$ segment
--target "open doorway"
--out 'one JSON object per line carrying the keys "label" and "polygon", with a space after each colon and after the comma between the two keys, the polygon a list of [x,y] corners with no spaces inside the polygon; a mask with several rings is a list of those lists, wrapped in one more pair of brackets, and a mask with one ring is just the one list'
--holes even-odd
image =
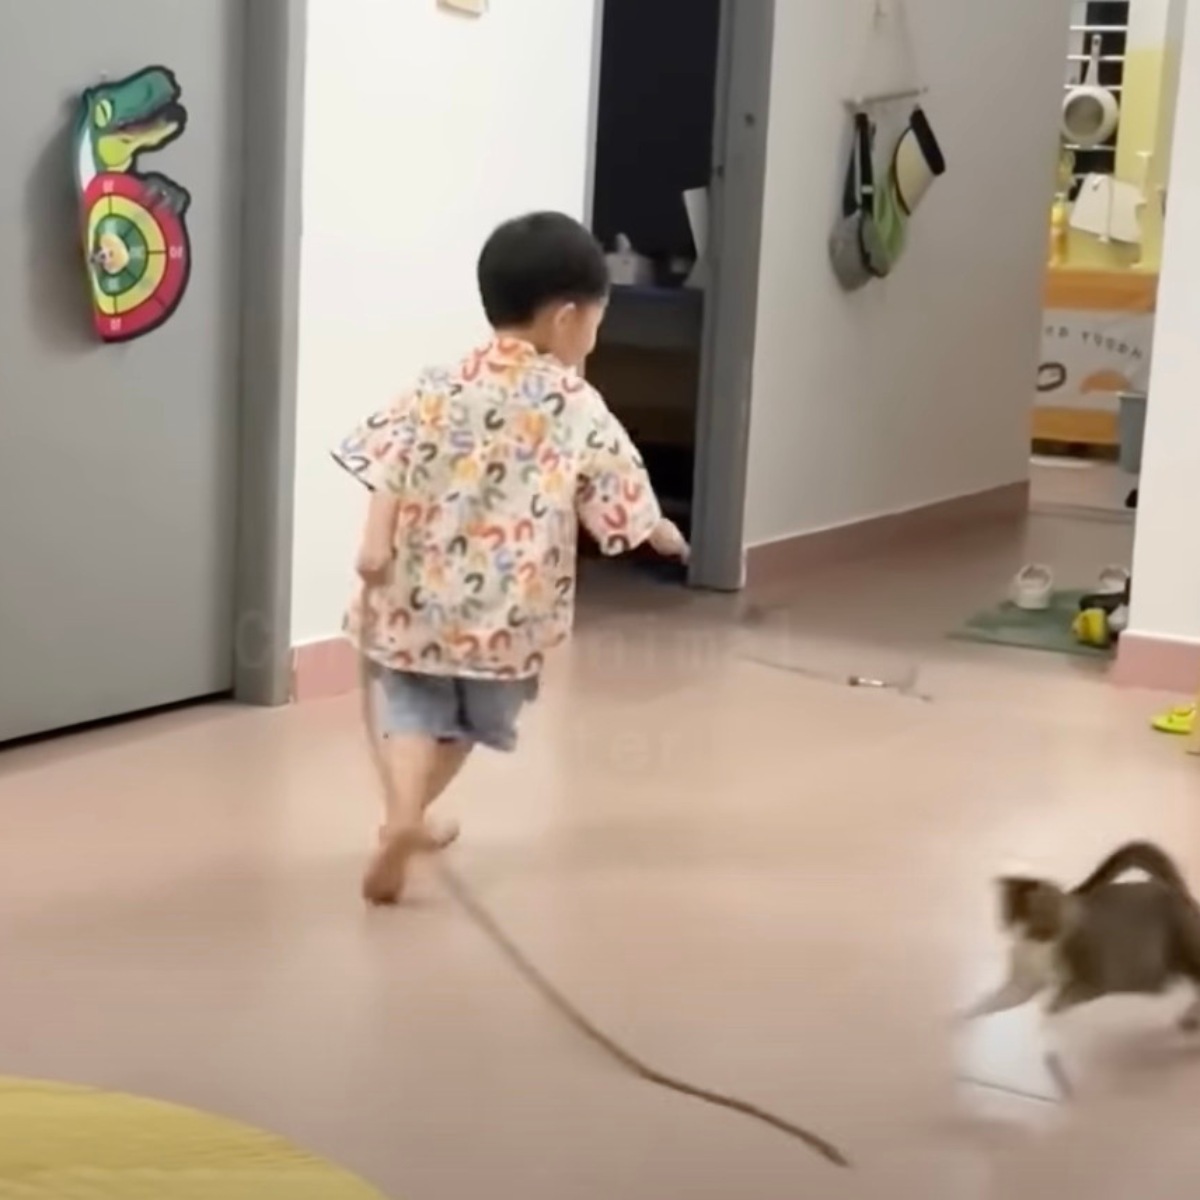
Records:
{"label": "open doorway", "polygon": [[[609,315],[587,372],[640,447],[667,515],[678,523],[693,543],[693,558],[685,580],[695,586],[734,591],[743,583],[742,521],[750,396],[749,362],[753,352],[774,0],[663,0],[651,6],[637,0],[597,0],[589,217],[595,233],[613,257],[614,286]],[[630,565],[682,584],[686,575],[634,556]]]}
{"label": "open doorway", "polygon": [[1061,142],[1050,221],[1049,260],[1044,289],[1042,344],[1032,422],[1031,498],[1035,508],[1132,521],[1136,507],[1142,433],[1149,396],[1150,365],[1177,74],[1172,68],[1173,25],[1182,22],[1184,0],[1072,0],[1062,109],[1059,115]]}

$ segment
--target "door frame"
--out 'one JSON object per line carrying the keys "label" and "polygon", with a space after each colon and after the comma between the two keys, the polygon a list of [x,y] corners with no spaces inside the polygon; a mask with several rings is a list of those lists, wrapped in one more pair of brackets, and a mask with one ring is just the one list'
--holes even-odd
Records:
{"label": "door frame", "polygon": [[[291,698],[291,626],[306,48],[308,0],[259,0],[246,5],[244,61],[246,123],[244,128],[239,449],[233,649],[235,700],[258,705],[282,705]],[[709,301],[705,304],[696,427],[691,586],[725,591],[740,590],[745,580],[744,523],[775,10],[776,0],[721,0],[709,229]],[[595,0],[584,203],[589,219],[593,202],[604,2]]]}
{"label": "door frame", "polygon": [[291,696],[291,618],[299,329],[300,262],[307,19],[308,0],[255,0],[247,4],[242,70],[245,119],[242,154],[243,217],[241,231],[239,411],[233,658],[233,692],[235,700],[256,705],[284,705]]}
{"label": "door frame", "polygon": [[[697,399],[695,468],[693,480],[691,586],[722,591],[739,591],[745,584],[744,524],[765,182],[776,0],[721,0],[709,210],[708,283],[702,332],[700,381]],[[584,190],[586,220],[593,217],[604,9],[605,0],[596,0],[588,126],[589,140]]]}

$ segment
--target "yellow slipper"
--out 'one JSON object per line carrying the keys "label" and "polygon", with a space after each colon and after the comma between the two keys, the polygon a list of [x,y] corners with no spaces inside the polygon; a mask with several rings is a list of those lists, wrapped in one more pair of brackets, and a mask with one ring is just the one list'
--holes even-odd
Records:
{"label": "yellow slipper", "polygon": [[1190,735],[1194,729],[1197,707],[1194,702],[1186,704],[1177,705],[1156,717],[1152,720],[1152,728],[1157,731],[1177,735]]}
{"label": "yellow slipper", "polygon": [[1112,643],[1112,632],[1109,626],[1107,615],[1102,609],[1094,608],[1078,612],[1072,624],[1072,631],[1077,641],[1085,645],[1101,648],[1108,648]]}

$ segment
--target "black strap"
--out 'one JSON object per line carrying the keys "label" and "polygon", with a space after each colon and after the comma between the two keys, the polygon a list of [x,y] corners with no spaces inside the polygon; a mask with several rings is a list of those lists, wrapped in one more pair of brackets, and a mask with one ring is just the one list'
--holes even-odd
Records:
{"label": "black strap", "polygon": [[910,120],[910,128],[924,157],[929,170],[936,177],[942,176],[946,171],[947,164],[944,154],[927,116],[921,106],[913,108]]}
{"label": "black strap", "polygon": [[874,178],[872,159],[873,128],[867,113],[855,113],[853,142],[845,180],[842,207],[843,215],[848,217],[862,210],[873,206]]}
{"label": "black strap", "polygon": [[858,168],[860,193],[864,201],[869,201],[874,197],[873,142],[874,129],[869,117],[864,113],[857,113],[856,118],[856,131],[858,151]]}

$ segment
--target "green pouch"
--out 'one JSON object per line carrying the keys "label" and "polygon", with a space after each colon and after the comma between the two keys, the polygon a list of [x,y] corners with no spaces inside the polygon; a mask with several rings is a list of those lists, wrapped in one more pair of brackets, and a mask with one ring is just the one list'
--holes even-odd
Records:
{"label": "green pouch", "polygon": [[875,192],[874,215],[877,235],[882,248],[884,263],[883,275],[888,275],[895,267],[905,250],[908,219],[891,171]]}
{"label": "green pouch", "polygon": [[906,249],[908,221],[934,180],[946,172],[946,161],[928,120],[921,107],[913,110],[908,124],[898,140],[892,156],[886,180],[876,188],[874,203],[875,224],[887,258],[887,272],[893,270]]}

